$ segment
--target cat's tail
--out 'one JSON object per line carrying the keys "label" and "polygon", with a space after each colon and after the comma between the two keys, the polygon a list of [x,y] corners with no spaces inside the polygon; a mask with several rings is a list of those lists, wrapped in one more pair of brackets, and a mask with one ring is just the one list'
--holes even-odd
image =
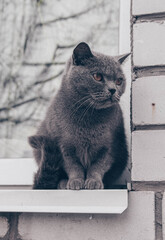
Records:
{"label": "cat's tail", "polygon": [[48,137],[37,135],[32,136],[28,137],[28,141],[31,147],[35,149],[41,149],[42,145],[46,142],[47,138]]}
{"label": "cat's tail", "polygon": [[58,142],[56,138],[52,139],[48,137],[44,136],[36,135],[28,138],[29,143],[34,150],[34,152],[37,152],[37,158],[41,157],[39,162],[38,159],[36,159],[39,163],[39,167],[37,172],[34,177],[34,180],[33,189],[57,189],[57,188],[61,173],[62,160],[61,153],[58,146]]}

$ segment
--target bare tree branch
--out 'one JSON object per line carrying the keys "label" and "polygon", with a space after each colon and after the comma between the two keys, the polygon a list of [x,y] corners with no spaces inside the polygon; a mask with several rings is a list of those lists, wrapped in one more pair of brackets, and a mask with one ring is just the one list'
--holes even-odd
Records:
{"label": "bare tree branch", "polygon": [[39,99],[41,99],[48,100],[48,99],[41,96],[37,97],[35,97],[21,102],[13,105],[2,108],[0,108],[0,113],[2,111],[6,111],[10,110],[14,108],[16,108],[22,105],[26,104],[30,102],[33,102]]}
{"label": "bare tree branch", "polygon": [[57,45],[57,49],[65,49],[74,47],[76,44],[73,44],[69,45]]}
{"label": "bare tree branch", "polygon": [[22,118],[22,119],[18,117],[19,118],[6,117],[8,118],[0,118],[0,123],[7,122],[11,122],[16,124],[23,123],[30,120],[33,120],[31,119],[34,114],[34,112],[32,112],[28,117],[24,118]]}
{"label": "bare tree branch", "polygon": [[35,27],[38,28],[36,27],[40,27],[44,25],[44,26],[47,25],[61,21],[64,21],[69,19],[73,19],[81,16],[82,15],[83,15],[96,8],[97,7],[99,6],[97,5],[96,5],[92,6],[92,7],[78,13],[73,14],[69,16],[63,17],[61,17],[48,21],[37,23]]}
{"label": "bare tree branch", "polygon": [[30,116],[28,116],[24,118],[19,118],[19,117],[16,119],[12,119],[12,121],[16,124],[23,123],[28,121],[32,119],[32,117],[34,114],[36,110],[35,108],[29,115]]}
{"label": "bare tree branch", "polygon": [[44,84],[60,76],[63,72],[63,70],[61,71],[57,74],[51,77],[41,81],[38,81],[34,82],[32,86],[40,84]]}
{"label": "bare tree branch", "polygon": [[8,117],[6,118],[0,118],[0,122],[3,123],[4,122],[8,122],[10,118]]}
{"label": "bare tree branch", "polygon": [[37,62],[39,63],[35,63],[25,62],[25,60],[22,64],[22,65],[29,66],[34,66],[32,67],[40,66],[44,66],[59,65],[63,65],[66,63],[64,62],[51,62],[41,63]]}
{"label": "bare tree branch", "polygon": [[65,49],[72,48],[77,44],[65,45],[58,45],[58,43],[55,49],[52,57],[52,62],[54,60],[57,54],[57,51],[60,49]]}

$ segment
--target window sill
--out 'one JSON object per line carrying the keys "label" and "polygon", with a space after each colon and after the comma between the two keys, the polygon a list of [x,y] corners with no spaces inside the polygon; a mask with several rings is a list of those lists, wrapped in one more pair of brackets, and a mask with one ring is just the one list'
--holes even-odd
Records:
{"label": "window sill", "polygon": [[119,214],[123,212],[127,208],[128,204],[128,194],[127,190],[82,190],[78,191],[66,190],[0,190],[0,212],[29,212],[52,213],[79,213],[102,214]]}
{"label": "window sill", "polygon": [[128,203],[128,194],[126,189],[97,190],[82,190],[78,191],[66,190],[29,190],[32,186],[33,180],[33,176],[37,169],[35,161],[31,158],[21,159],[0,159],[0,203],[0,212],[19,212],[62,213],[98,213],[107,214],[111,213],[116,214],[122,213],[127,207]]}

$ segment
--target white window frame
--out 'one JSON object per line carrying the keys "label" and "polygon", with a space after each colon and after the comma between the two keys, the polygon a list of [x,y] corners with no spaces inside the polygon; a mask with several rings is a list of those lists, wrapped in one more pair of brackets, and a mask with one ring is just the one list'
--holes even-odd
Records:
{"label": "white window frame", "polygon": [[[82,190],[80,191],[56,190],[51,191],[47,190],[30,190],[33,182],[33,176],[37,169],[34,159],[30,158],[16,158],[12,159],[6,158],[8,159],[0,159],[0,211],[17,212],[44,212],[87,213],[121,213],[127,208],[128,202],[127,190]],[[130,52],[130,18],[131,0],[120,0],[120,17],[119,40],[119,53],[121,54]],[[127,86],[131,90],[131,62],[129,58],[126,67],[125,72],[127,80],[129,79]],[[93,206],[91,199],[98,199],[98,205]],[[78,199],[80,200],[78,206],[74,199]],[[128,93],[128,102],[130,102],[130,94]],[[50,202],[50,199],[54,199],[54,203]],[[130,103],[129,104],[129,110],[130,108]]]}

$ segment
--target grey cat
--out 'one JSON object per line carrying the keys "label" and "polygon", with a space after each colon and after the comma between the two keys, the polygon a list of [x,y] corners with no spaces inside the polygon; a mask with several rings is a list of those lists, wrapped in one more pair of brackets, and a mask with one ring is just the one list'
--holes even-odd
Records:
{"label": "grey cat", "polygon": [[39,167],[34,179],[34,189],[54,189],[58,188],[63,189],[97,189],[110,188],[114,182],[121,175],[127,164],[128,154],[122,112],[119,104],[120,96],[125,92],[126,81],[122,70],[121,65],[128,56],[128,54],[117,57],[112,57],[91,51],[89,47],[86,43],[82,42],[74,49],[73,54],[66,65],[60,89],[49,107],[45,118],[39,128],[36,135],[29,138],[29,142],[34,150],[34,155]]}

